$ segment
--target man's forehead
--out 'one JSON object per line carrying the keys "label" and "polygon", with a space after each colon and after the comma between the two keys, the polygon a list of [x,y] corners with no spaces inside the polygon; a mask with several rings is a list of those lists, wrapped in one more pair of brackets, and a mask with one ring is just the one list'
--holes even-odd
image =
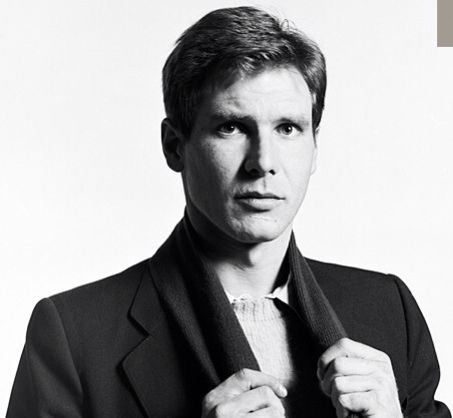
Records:
{"label": "man's forehead", "polygon": [[284,113],[289,116],[300,117],[305,114],[311,117],[312,98],[308,86],[299,71],[294,68],[276,68],[266,70],[256,74],[237,77],[227,83],[217,83],[204,91],[202,103],[203,112],[209,112],[213,117],[228,118],[248,113],[261,112],[265,107],[266,113],[275,114]]}
{"label": "man's forehead", "polygon": [[295,82],[297,79],[297,84],[302,84],[304,89],[309,90],[302,73],[292,64],[280,65],[271,65],[269,64],[262,67],[251,72],[245,72],[238,69],[237,68],[214,70],[209,78],[204,81],[202,89],[202,94],[211,95],[219,91],[224,91],[236,84],[249,85],[253,84],[254,80],[267,80],[275,78],[275,74],[291,74]]}

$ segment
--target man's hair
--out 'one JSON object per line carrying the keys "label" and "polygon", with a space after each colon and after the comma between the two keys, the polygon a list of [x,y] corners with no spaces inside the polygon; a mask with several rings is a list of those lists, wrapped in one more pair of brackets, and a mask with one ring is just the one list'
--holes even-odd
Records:
{"label": "man's hair", "polygon": [[165,110],[168,117],[183,134],[190,135],[205,89],[214,86],[234,77],[249,76],[268,68],[293,66],[301,73],[310,91],[312,98],[312,121],[314,130],[319,126],[324,106],[326,83],[325,59],[318,46],[303,33],[295,28],[286,20],[282,21],[262,10],[252,7],[237,7],[220,9],[210,12],[185,31],[177,41],[174,49],[168,58],[163,69],[163,90]]}

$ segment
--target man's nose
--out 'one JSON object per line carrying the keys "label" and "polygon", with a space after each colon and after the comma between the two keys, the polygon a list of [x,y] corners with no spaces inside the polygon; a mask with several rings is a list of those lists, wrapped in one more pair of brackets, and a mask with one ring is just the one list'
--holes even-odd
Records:
{"label": "man's nose", "polygon": [[249,147],[244,166],[247,173],[255,177],[262,177],[268,174],[276,175],[278,168],[278,152],[273,142],[274,140],[271,133],[258,133],[249,139]]}

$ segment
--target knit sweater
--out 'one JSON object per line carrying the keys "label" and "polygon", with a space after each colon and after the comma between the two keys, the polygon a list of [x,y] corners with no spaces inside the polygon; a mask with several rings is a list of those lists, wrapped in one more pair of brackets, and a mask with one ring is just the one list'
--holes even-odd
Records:
{"label": "knit sweater", "polygon": [[297,399],[297,391],[299,371],[297,365],[297,354],[301,347],[300,332],[297,332],[298,319],[287,304],[280,300],[276,302],[276,293],[285,293],[285,290],[278,289],[278,292],[258,299],[245,295],[235,298],[228,294],[230,302],[261,369],[264,372],[278,378],[288,390],[288,397],[283,401],[288,416],[292,416],[289,412],[298,410]]}

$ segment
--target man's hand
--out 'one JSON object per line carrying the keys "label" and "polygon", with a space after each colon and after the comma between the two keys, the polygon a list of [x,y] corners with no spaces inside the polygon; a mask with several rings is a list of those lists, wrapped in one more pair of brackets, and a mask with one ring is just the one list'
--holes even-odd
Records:
{"label": "man's hand", "polygon": [[360,413],[363,417],[384,418],[397,418],[402,417],[398,396],[397,388],[390,359],[387,354],[371,347],[348,339],[344,337],[323,353],[319,360],[317,373],[322,389],[332,400],[339,418],[347,417],[349,412]]}
{"label": "man's hand", "polygon": [[272,418],[276,417],[280,418],[286,416],[280,398],[286,397],[287,391],[277,378],[261,372],[248,369],[244,369],[234,374],[220,384],[206,395],[203,400],[202,413],[202,418],[239,417],[243,416],[261,418],[267,417]]}

